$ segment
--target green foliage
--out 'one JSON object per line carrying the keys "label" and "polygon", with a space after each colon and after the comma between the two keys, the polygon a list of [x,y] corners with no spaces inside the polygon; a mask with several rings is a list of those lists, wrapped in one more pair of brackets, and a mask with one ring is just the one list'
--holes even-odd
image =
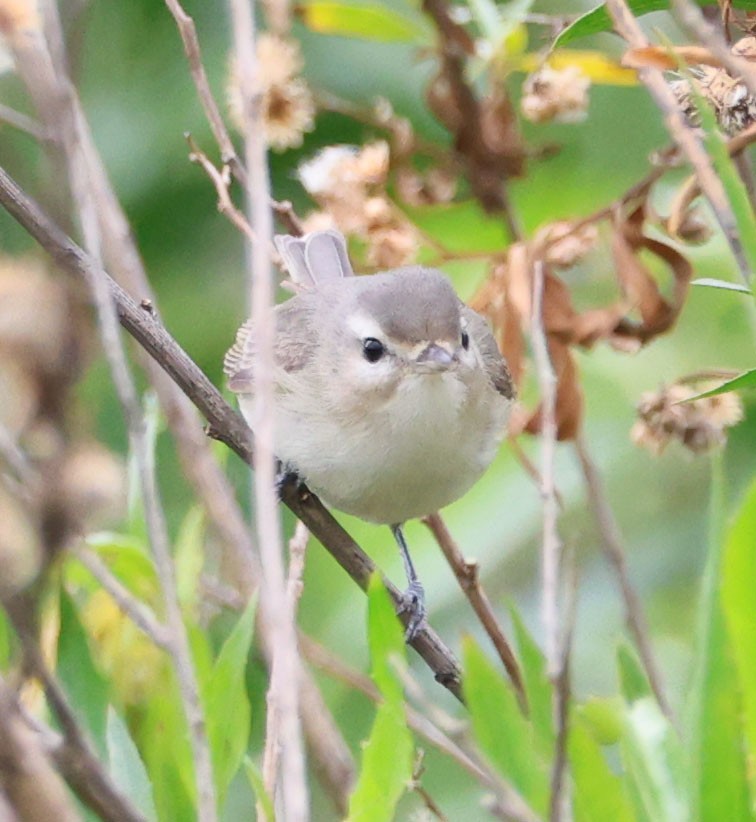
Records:
{"label": "green foliage", "polygon": [[691,285],[716,288],[725,290],[729,290],[747,294],[751,294],[750,289],[739,283],[721,280],[716,278],[700,278],[691,281]]}
{"label": "green foliage", "polygon": [[426,43],[431,44],[431,32],[424,18],[418,15],[412,16],[398,12],[376,3],[341,2],[337,0],[308,0],[302,7],[303,19],[311,29],[320,33],[384,42]]}
{"label": "green foliage", "polygon": [[363,747],[359,777],[350,799],[348,822],[387,822],[394,818],[395,809],[412,775],[413,753],[413,740],[406,721],[402,685],[398,670],[406,665],[403,629],[395,614],[393,604],[379,577],[376,573],[371,579],[369,591],[368,633],[371,657],[371,675],[383,698],[377,709],[370,734]]}
{"label": "green foliage", "polygon": [[157,814],[154,803],[152,787],[147,771],[137,748],[124,722],[111,705],[107,713],[107,744],[109,769],[117,785],[131,800],[138,809],[150,820],[156,820]]}

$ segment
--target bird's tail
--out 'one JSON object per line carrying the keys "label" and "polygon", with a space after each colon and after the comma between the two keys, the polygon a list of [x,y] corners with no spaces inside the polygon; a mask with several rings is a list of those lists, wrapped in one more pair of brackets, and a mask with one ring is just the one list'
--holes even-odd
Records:
{"label": "bird's tail", "polygon": [[295,237],[288,235],[276,235],[275,244],[293,281],[299,285],[312,288],[328,281],[355,275],[348,256],[345,238],[341,233],[333,229],[314,231],[302,237]]}

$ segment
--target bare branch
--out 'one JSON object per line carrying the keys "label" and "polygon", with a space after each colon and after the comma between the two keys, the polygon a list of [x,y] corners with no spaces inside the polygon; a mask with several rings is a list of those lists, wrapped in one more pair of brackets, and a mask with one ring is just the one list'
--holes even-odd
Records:
{"label": "bare branch", "polygon": [[598,527],[603,550],[617,577],[625,608],[625,620],[638,652],[651,687],[662,710],[668,718],[673,719],[673,713],[666,697],[660,673],[652,649],[650,633],[641,602],[630,580],[627,567],[620,529],[606,496],[598,469],[591,456],[584,438],[578,437],[575,442],[575,448],[582,470],[590,505]]}
{"label": "bare branch", "polygon": [[492,642],[516,690],[521,707],[527,712],[527,699],[518,662],[514,653],[498,621],[488,598],[479,581],[479,568],[476,561],[466,559],[451,535],[440,513],[433,513],[422,520],[434,536],[470,604]]}

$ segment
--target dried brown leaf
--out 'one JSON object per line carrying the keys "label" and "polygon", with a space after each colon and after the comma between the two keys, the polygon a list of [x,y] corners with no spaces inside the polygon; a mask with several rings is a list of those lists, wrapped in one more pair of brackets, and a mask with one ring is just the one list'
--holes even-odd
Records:
{"label": "dried brown leaf", "polygon": [[722,63],[709,49],[699,46],[649,46],[629,49],[623,56],[621,61],[623,66],[636,69],[647,68],[653,68],[663,70],[677,70],[680,61],[690,65],[707,65],[719,68],[722,67]]}

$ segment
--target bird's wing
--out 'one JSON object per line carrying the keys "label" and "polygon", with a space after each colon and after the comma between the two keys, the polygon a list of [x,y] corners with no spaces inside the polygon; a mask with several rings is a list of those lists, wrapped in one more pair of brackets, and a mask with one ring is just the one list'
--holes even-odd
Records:
{"label": "bird's wing", "polygon": [[[313,351],[312,337],[308,332],[309,320],[311,312],[301,295],[290,299],[276,308],[276,331],[274,347],[275,364],[287,374],[305,367],[312,357]],[[254,382],[253,376],[255,356],[253,325],[251,320],[247,320],[238,330],[235,341],[224,357],[223,369],[228,381],[229,389],[235,393],[253,394]]]}
{"label": "bird's wing", "polygon": [[336,230],[329,229],[313,232],[302,237],[295,237],[287,235],[278,235],[274,238],[275,244],[283,259],[291,279],[299,285],[312,288],[330,281],[355,275],[349,259],[344,236]]}
{"label": "bird's wing", "polygon": [[481,355],[485,369],[493,386],[501,395],[510,400],[515,398],[516,392],[508,366],[500,351],[486,320],[479,314],[467,306],[463,306],[462,311],[463,322],[466,326],[468,332],[473,339]]}

